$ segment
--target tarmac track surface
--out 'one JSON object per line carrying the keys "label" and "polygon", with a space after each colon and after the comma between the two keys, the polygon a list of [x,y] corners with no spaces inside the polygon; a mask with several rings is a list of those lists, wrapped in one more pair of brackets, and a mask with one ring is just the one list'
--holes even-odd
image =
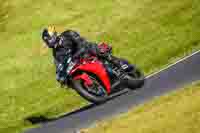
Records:
{"label": "tarmac track surface", "polygon": [[184,58],[162,70],[158,72],[146,77],[146,82],[143,88],[136,91],[130,91],[116,98],[109,101],[104,104],[96,106],[92,105],[87,106],[75,111],[68,114],[59,119],[55,120],[49,120],[49,122],[44,122],[39,128],[31,129],[24,132],[27,133],[77,133],[78,129],[86,128],[90,126],[97,121],[112,117],[127,111],[131,108],[133,108],[138,105],[152,99],[153,97],[162,95],[168,92],[172,91],[181,87],[194,81],[200,80],[200,52],[198,51],[191,55]]}

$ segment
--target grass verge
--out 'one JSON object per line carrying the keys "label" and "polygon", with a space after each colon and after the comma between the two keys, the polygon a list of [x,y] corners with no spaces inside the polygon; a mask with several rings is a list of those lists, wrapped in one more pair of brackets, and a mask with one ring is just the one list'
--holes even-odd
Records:
{"label": "grass verge", "polygon": [[90,129],[83,131],[83,133],[123,133],[121,132],[128,133],[184,133],[198,133],[200,129],[200,109],[199,105],[200,99],[199,94],[200,96],[200,82],[193,84],[193,85],[166,95],[159,98],[155,98],[154,100],[129,111],[127,114],[124,114],[119,117],[113,119],[106,122],[99,123],[94,127]]}
{"label": "grass verge", "polygon": [[50,51],[46,53],[41,47],[41,29],[48,24],[55,24],[57,28],[61,31],[65,28],[70,28],[78,31],[84,36],[90,40],[94,40],[98,42],[102,40],[111,43],[114,48],[114,54],[121,57],[128,59],[131,63],[135,63],[147,74],[159,69],[168,64],[200,48],[199,29],[200,19],[199,12],[200,14],[199,0],[125,0],[127,1],[111,0],[104,1],[98,0],[78,0],[75,2],[71,0],[64,0],[60,1],[54,0],[5,0],[7,1],[0,0],[0,34],[1,38],[0,53],[0,74],[1,78],[0,83],[0,132],[16,132],[25,126],[30,126],[29,123],[24,122],[24,119],[30,116],[44,115],[48,117],[57,116],[88,104],[87,102],[80,98],[77,94],[72,91],[59,88],[55,80],[55,72]]}

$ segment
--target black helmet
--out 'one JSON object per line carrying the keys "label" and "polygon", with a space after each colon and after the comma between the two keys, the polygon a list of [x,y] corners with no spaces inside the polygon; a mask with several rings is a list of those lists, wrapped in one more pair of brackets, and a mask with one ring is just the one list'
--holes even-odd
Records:
{"label": "black helmet", "polygon": [[57,34],[56,30],[54,26],[49,26],[49,27],[44,29],[42,33],[42,38],[44,42],[48,45],[50,44],[51,45],[55,45],[57,42]]}

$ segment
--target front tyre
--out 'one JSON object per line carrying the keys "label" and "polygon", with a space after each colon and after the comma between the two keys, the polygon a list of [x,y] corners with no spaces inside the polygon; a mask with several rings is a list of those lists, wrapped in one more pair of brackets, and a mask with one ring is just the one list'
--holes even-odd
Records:
{"label": "front tyre", "polygon": [[106,102],[108,99],[108,95],[103,85],[102,84],[96,77],[92,76],[89,75],[90,79],[94,82],[93,83],[91,86],[87,86],[85,85],[83,80],[81,79],[76,79],[78,80],[73,79],[72,81],[73,87],[80,96],[81,96],[90,102],[94,103],[95,104],[100,104]]}

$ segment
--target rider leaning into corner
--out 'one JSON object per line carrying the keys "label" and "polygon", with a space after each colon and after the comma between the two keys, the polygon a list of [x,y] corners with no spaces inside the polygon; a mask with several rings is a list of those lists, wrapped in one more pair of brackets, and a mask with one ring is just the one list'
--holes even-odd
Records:
{"label": "rider leaning into corner", "polygon": [[[70,52],[73,61],[77,60],[81,56],[86,53],[91,53],[96,55],[96,56],[109,61],[116,65],[116,66],[121,67],[120,63],[120,59],[116,58],[117,57],[112,56],[111,52],[110,52],[107,54],[102,54],[102,53],[99,49],[98,45],[95,43],[87,41],[87,40],[80,36],[78,32],[71,30],[67,30],[58,35],[58,33],[55,28],[54,26],[49,26],[48,28],[44,28],[42,34],[42,38],[45,43],[48,47],[48,48],[52,49],[54,60],[54,62],[56,66],[56,80],[61,83],[61,85],[65,83],[66,78],[65,73],[65,69],[63,64],[65,60],[67,50],[69,52]],[[111,46],[110,48],[110,51],[112,50]]]}

